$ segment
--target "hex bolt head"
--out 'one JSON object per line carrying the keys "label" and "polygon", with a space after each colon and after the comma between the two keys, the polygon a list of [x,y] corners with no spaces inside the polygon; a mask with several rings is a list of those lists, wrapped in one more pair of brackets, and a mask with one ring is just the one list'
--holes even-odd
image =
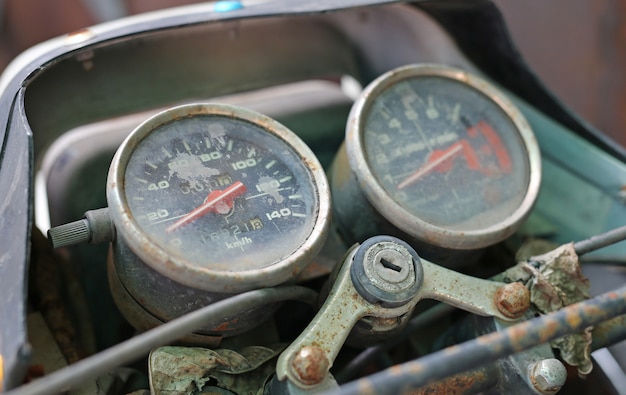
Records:
{"label": "hex bolt head", "polygon": [[529,368],[529,374],[531,382],[536,389],[543,394],[556,394],[562,387],[565,383],[567,378],[567,371],[564,365],[557,359],[553,358],[549,358],[537,362]]}
{"label": "hex bolt head", "polygon": [[325,352],[321,348],[314,346],[303,346],[292,359],[290,367],[298,380],[303,384],[311,386],[321,383],[327,375],[330,367],[330,364]]}
{"label": "hex bolt head", "polygon": [[516,282],[504,285],[498,289],[494,297],[498,311],[507,317],[512,319],[519,318],[530,308],[530,294],[527,288],[523,284]]}

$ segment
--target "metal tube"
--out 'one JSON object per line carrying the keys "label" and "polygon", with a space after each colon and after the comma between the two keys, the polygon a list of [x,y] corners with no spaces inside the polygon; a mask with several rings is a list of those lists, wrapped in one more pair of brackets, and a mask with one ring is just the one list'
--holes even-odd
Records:
{"label": "metal tube", "polygon": [[626,239],[626,226],[623,226],[604,233],[574,243],[574,248],[578,256],[580,256],[593,251]]}
{"label": "metal tube", "polygon": [[6,395],[32,395],[58,393],[108,372],[114,368],[133,361],[145,355],[154,348],[168,344],[203,326],[210,326],[213,322],[217,323],[224,317],[231,316],[238,312],[268,304],[286,300],[300,300],[315,305],[317,297],[316,292],[302,286],[283,286],[274,288],[261,289],[240,294],[204,307],[139,335],[94,355],[18,388],[4,393]]}
{"label": "metal tube", "polygon": [[452,347],[434,353],[419,359],[402,364],[342,386],[325,394],[396,394],[405,393],[458,373],[472,369],[512,354],[555,339],[569,333],[574,333],[622,314],[626,313],[626,285],[619,289],[573,305],[568,306],[556,312],[517,324],[499,332],[494,332]]}

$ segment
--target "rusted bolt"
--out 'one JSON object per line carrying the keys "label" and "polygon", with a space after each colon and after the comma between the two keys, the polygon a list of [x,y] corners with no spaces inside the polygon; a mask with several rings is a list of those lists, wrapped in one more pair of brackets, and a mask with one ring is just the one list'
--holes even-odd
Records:
{"label": "rusted bolt", "polygon": [[530,375],[530,379],[534,387],[540,392],[544,394],[556,394],[562,387],[565,383],[567,378],[567,372],[565,367],[558,359],[552,358],[548,358],[537,362],[531,366],[529,371]]}
{"label": "rusted bolt", "polygon": [[321,348],[314,346],[303,346],[294,357],[291,363],[291,368],[296,377],[305,385],[316,385],[322,382],[326,376],[329,370],[330,364],[325,352]]}
{"label": "rusted bolt", "polygon": [[495,303],[499,311],[508,318],[519,318],[527,311],[530,306],[530,295],[528,289],[523,284],[516,282],[504,285],[497,290],[495,296]]}

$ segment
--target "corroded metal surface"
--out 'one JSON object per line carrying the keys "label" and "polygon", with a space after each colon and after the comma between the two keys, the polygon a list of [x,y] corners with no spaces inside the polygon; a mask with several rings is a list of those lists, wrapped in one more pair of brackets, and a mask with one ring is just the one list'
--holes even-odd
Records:
{"label": "corroded metal surface", "polygon": [[406,395],[458,395],[479,393],[494,387],[499,379],[499,371],[490,364],[489,366],[474,370],[464,373],[455,375],[429,385],[420,389],[403,392]]}
{"label": "corroded metal surface", "polygon": [[527,288],[523,284],[516,282],[501,286],[496,293],[495,298],[496,306],[500,312],[510,318],[519,318],[527,311],[530,306],[530,294]]}
{"label": "corroded metal surface", "polygon": [[[576,244],[569,243],[560,246],[544,254],[532,256],[496,277],[505,281],[521,281],[529,288],[531,303],[541,314],[545,314],[556,311],[564,307],[589,298],[589,281],[583,274],[578,258]],[[592,363],[590,358],[591,336],[591,328],[585,328],[581,333],[573,333],[561,338],[553,340],[551,345],[561,351],[561,356],[564,361],[573,366],[577,366],[581,374],[588,374],[592,369]]]}
{"label": "corroded metal surface", "polygon": [[[589,281],[584,275],[579,263],[578,252],[584,253],[601,246],[607,237],[611,239],[617,235],[622,236],[623,228],[600,235],[599,239],[593,238],[581,242],[564,244],[541,255],[528,256],[515,266],[496,276],[499,280],[508,281],[519,281],[523,283],[529,288],[531,303],[540,313],[545,314],[556,311],[561,308],[589,298]],[[578,333],[573,333],[552,341],[551,346],[560,350],[562,359],[569,364],[578,367],[580,374],[588,374],[592,369],[592,363],[590,358],[591,342],[591,326]],[[543,248],[544,242],[538,242],[539,248]],[[532,246],[527,246],[527,250],[532,250]]]}
{"label": "corroded metal surface", "polygon": [[626,285],[614,291],[606,293],[595,298],[566,307],[556,312],[528,321],[521,322],[503,331],[491,333],[461,344],[453,346],[414,361],[397,366],[345,385],[335,391],[330,391],[326,394],[394,394],[423,386],[427,384],[474,367],[555,339],[569,333],[575,333],[591,325],[599,323],[616,316],[626,313]]}
{"label": "corroded metal surface", "polygon": [[[317,295],[309,289],[298,286],[283,286],[252,291],[234,296],[230,298],[205,307],[162,325],[147,332],[140,334],[114,346],[49,375],[43,380],[37,380],[21,387],[18,393],[39,394],[47,394],[60,392],[75,387],[79,384],[108,373],[114,368],[135,361],[138,355],[146,354],[156,347],[171,343],[204,324],[211,325],[211,321],[220,321],[220,317],[230,315],[233,309],[251,309],[259,306],[287,300],[299,300],[313,305]],[[18,391],[12,391],[13,395]]]}
{"label": "corroded metal surface", "polygon": [[424,280],[422,288],[419,293],[421,299],[434,299],[481,316],[493,316],[508,321],[512,319],[501,313],[496,305],[494,296],[502,286],[507,285],[500,282],[486,280],[465,275],[442,267],[422,259],[422,263],[424,271]]}
{"label": "corroded metal surface", "polygon": [[[425,260],[410,263],[423,267],[423,284],[416,288],[414,296],[403,304],[390,307],[384,304],[368,301],[363,295],[367,293],[356,287],[352,271],[355,266],[360,264],[357,259],[364,259],[363,250],[368,251],[378,244],[368,243],[373,239],[382,244],[383,236],[366,240],[361,246],[353,248],[343,262],[333,286],[324,304],[311,322],[301,334],[280,356],[277,363],[276,372],[278,380],[283,381],[287,380],[299,387],[309,389],[322,381],[320,364],[315,365],[315,380],[307,382],[292,368],[301,350],[311,347],[321,352],[329,363],[325,367],[324,376],[326,376],[347,337],[358,321],[365,317],[375,317],[383,319],[400,317],[410,312],[419,301],[426,298],[433,298],[480,315],[494,316],[505,320],[509,319],[500,313],[495,305],[494,296],[498,290],[507,284],[473,278],[438,266]],[[411,254],[403,258],[411,261]],[[398,240],[388,236],[387,240]],[[305,360],[307,370],[309,360]],[[395,262],[399,267],[405,266]],[[314,358],[320,360],[320,355]]]}
{"label": "corroded metal surface", "polygon": [[181,347],[167,346],[159,348],[151,352],[149,358],[150,384],[151,389],[155,395],[188,394],[195,393],[211,381],[216,381],[218,387],[241,394],[251,395],[256,393],[273,369],[273,360],[284,347],[283,345],[268,347],[252,346],[237,350],[223,349],[213,350],[196,347]]}
{"label": "corroded metal surface", "polygon": [[[232,294],[210,292],[189,288],[161,275],[140,261],[130,250],[121,239],[116,244],[111,246],[109,254],[108,274],[110,281],[110,286],[114,300],[120,311],[125,317],[137,330],[144,331],[210,304],[229,298]],[[218,339],[222,336],[229,337],[249,330],[265,321],[278,306],[274,305],[247,311],[239,312],[231,317],[227,317],[215,326],[195,328],[210,345],[216,343],[209,338]],[[115,259],[115,255],[124,255],[124,257]],[[195,344],[208,344],[204,341]]]}
{"label": "corroded metal surface", "polygon": [[330,363],[322,349],[315,346],[306,346],[298,351],[291,362],[291,366],[290,367],[297,376],[301,382],[307,385],[314,385],[318,384],[324,380],[330,367]]}
{"label": "corroded metal surface", "polygon": [[375,316],[384,318],[400,316],[410,311],[418,301],[416,298],[401,306],[393,308],[385,308],[369,302],[362,297],[353,285],[350,274],[350,267],[358,248],[354,248],[346,257],[343,263],[328,297],[316,316],[302,333],[279,357],[276,368],[276,375],[279,381],[288,380],[299,387],[304,388],[310,388],[312,384],[306,384],[297,376],[292,368],[293,362],[300,350],[306,347],[314,347],[322,351],[328,362],[324,377],[328,377],[328,372],[351,330],[360,319],[366,316]]}
{"label": "corroded metal surface", "polygon": [[[68,363],[74,363],[95,351],[95,340],[92,336],[93,330],[88,309],[84,304],[85,296],[76,274],[67,262],[53,254],[44,236],[35,231],[32,236],[31,283],[30,295],[32,304],[39,309],[62,353]],[[76,314],[80,322],[76,322]]]}
{"label": "corroded metal surface", "polygon": [[533,384],[536,389],[543,394],[555,394],[562,388],[567,378],[567,371],[565,367],[558,359],[551,358],[539,361],[533,365],[530,371],[530,377]]}

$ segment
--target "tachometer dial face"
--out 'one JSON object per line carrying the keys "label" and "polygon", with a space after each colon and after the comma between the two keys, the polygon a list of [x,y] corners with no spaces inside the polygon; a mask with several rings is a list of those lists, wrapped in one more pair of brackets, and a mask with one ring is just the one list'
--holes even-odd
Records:
{"label": "tachometer dial face", "polygon": [[142,125],[121,150],[127,153],[120,158],[117,174],[122,182],[114,188],[119,193],[110,200],[121,202],[119,213],[128,215],[128,220],[116,223],[119,233],[130,240],[129,244],[136,254],[157,270],[185,284],[201,288],[245,288],[246,278],[254,279],[253,283],[272,285],[284,281],[306,263],[301,259],[311,259],[311,246],[320,244],[321,233],[325,235],[327,202],[320,200],[328,198],[323,172],[306,146],[282,126],[261,115],[225,106],[196,106],[175,108]]}
{"label": "tachometer dial face", "polygon": [[432,240],[447,238],[450,245],[479,246],[497,241],[512,230],[529,211],[538,189],[538,150],[530,129],[519,112],[503,96],[487,83],[462,71],[439,66],[412,66],[387,74],[375,82],[358,108],[358,130],[348,148],[354,149],[350,154],[359,156],[356,166],[360,166],[367,181],[366,194],[379,211],[392,216],[389,220],[415,236]]}
{"label": "tachometer dial face", "polygon": [[384,91],[373,103],[365,120],[363,137],[366,156],[374,175],[393,199],[409,211],[434,224],[458,230],[468,230],[488,226],[513,213],[524,198],[529,178],[529,162],[519,134],[509,117],[484,94],[458,81],[437,77],[405,80]]}

